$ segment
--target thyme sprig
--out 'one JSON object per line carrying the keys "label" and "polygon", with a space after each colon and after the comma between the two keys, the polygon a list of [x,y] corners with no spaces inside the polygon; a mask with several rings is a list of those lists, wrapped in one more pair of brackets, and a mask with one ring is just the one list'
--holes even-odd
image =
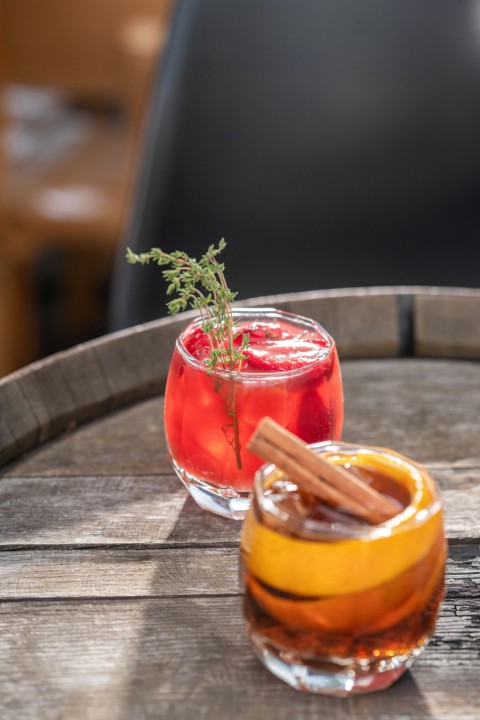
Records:
{"label": "thyme sprig", "polygon": [[153,262],[160,266],[170,266],[161,272],[167,283],[167,295],[177,294],[177,297],[167,303],[169,314],[174,315],[190,307],[199,311],[202,319],[202,328],[208,338],[210,345],[210,357],[204,360],[207,370],[212,372],[218,367],[229,371],[240,370],[244,356],[243,352],[248,344],[248,335],[242,335],[240,345],[235,343],[237,336],[232,311],[232,304],[237,295],[228,288],[224,274],[225,265],[216,259],[226,246],[225,240],[221,239],[217,247],[210,245],[206,253],[199,260],[189,257],[184,251],[165,252],[158,248],[153,248],[147,252],[137,254],[127,248],[127,262],[132,263],[148,264]]}
{"label": "thyme sprig", "polygon": [[[221,239],[217,247],[210,245],[206,253],[199,260],[189,257],[184,251],[165,252],[158,248],[153,248],[147,252],[137,254],[127,248],[127,259],[129,263],[149,264],[153,262],[166,268],[162,272],[164,278],[167,282],[167,296],[176,293],[176,297],[167,303],[168,312],[173,315],[190,307],[199,311],[202,319],[202,328],[208,338],[210,346],[209,357],[204,360],[207,374],[213,374],[217,368],[228,371],[229,381],[226,396],[226,412],[232,421],[222,428],[228,443],[233,447],[238,469],[242,468],[239,422],[236,406],[236,392],[235,373],[240,371],[246,347],[248,343],[248,335],[242,333],[240,345],[236,342],[237,336],[232,310],[232,304],[236,296],[228,287],[224,275],[224,264],[218,261],[217,257],[226,247],[225,239]],[[222,383],[215,383],[214,387],[218,392]]]}

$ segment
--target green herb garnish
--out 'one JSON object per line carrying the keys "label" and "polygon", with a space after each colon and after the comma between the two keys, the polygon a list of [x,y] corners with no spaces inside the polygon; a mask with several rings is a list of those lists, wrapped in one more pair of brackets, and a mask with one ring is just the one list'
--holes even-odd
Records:
{"label": "green herb garnish", "polygon": [[[234,343],[237,337],[232,311],[232,304],[236,296],[227,286],[224,274],[224,264],[217,261],[217,257],[226,247],[225,239],[221,239],[217,247],[211,245],[203,256],[198,261],[181,251],[167,253],[158,248],[153,248],[148,252],[136,254],[127,248],[127,262],[134,264],[148,264],[152,262],[167,268],[161,272],[168,284],[167,289],[168,296],[176,293],[177,297],[167,303],[169,314],[173,315],[190,307],[199,311],[202,319],[202,328],[210,342],[210,356],[204,360],[207,372],[213,374],[217,368],[228,371],[230,381],[227,396],[227,413],[232,418],[233,436],[231,443],[234,449],[238,468],[242,467],[241,463],[238,420],[235,405],[235,373],[240,371],[245,349],[248,343],[248,335],[242,334],[240,345]],[[225,435],[229,442],[226,428]]]}

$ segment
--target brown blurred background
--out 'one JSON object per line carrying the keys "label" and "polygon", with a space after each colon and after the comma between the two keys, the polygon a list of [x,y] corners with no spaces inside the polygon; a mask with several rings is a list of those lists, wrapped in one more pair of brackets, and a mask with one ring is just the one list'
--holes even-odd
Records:
{"label": "brown blurred background", "polygon": [[124,244],[139,252],[158,244],[167,251],[180,248],[195,256],[223,236],[228,244],[224,257],[229,284],[241,298],[304,290],[382,285],[480,286],[480,26],[477,0],[425,0],[420,5],[398,0],[300,0],[284,2],[265,0],[0,0],[1,141],[0,155],[0,376],[53,352],[114,329],[125,328],[166,314],[165,293],[156,268],[133,268],[123,261]]}
{"label": "brown blurred background", "polygon": [[1,143],[0,148],[0,377],[38,358],[105,332],[108,294],[114,255],[129,205],[148,90],[154,68],[160,63],[170,25],[174,0],[0,0]]}

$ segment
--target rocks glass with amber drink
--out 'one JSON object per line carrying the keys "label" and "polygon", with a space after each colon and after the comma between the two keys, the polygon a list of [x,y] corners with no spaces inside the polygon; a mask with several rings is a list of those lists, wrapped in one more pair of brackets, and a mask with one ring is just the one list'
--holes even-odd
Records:
{"label": "rocks glass with amber drink", "polygon": [[207,365],[212,349],[211,339],[206,332],[201,318],[191,323],[177,340],[168,376],[165,397],[165,429],[168,448],[176,472],[200,507],[227,517],[241,519],[247,510],[254,477],[262,461],[247,449],[247,443],[261,417],[269,415],[308,443],[340,438],[343,420],[343,400],[341,376],[335,342],[317,322],[297,315],[269,308],[263,309],[232,309],[234,342],[241,350],[242,359],[230,368],[218,363],[212,371]]}
{"label": "rocks glass with amber drink", "polygon": [[251,507],[244,523],[241,545],[242,574],[245,586],[245,612],[249,636],[260,659],[271,672],[297,689],[340,696],[362,693],[387,688],[409,668],[425,647],[433,632],[443,594],[446,547],[443,527],[441,503],[434,480],[422,466],[390,450],[338,443],[319,443],[311,449],[332,464],[342,467],[392,501],[398,509],[390,519],[376,524],[367,524],[341,508],[329,506],[301,488],[273,464],[264,465],[256,476]]}

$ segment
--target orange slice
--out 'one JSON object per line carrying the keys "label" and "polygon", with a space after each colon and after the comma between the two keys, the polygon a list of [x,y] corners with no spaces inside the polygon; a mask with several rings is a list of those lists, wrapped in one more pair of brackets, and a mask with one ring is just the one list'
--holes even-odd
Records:
{"label": "orange slice", "polygon": [[407,463],[399,456],[389,457],[373,452],[362,452],[362,455],[328,458],[334,462],[346,462],[372,468],[381,473],[398,480],[408,489],[412,502],[402,513],[378,528],[370,528],[364,537],[350,538],[343,540],[334,538],[330,541],[314,541],[288,536],[259,524],[251,511],[244,528],[242,544],[249,572],[264,583],[278,590],[307,597],[352,595],[387,582],[422,560],[431,550],[443,526],[440,506],[429,513],[426,508],[432,503],[433,493],[432,482],[429,475],[413,464]]}
{"label": "orange slice", "polygon": [[250,575],[247,580],[248,589],[254,598],[265,610],[269,615],[290,629],[294,630],[373,633],[393,626],[411,614],[414,610],[423,608],[439,581],[443,572],[445,560],[445,546],[441,532],[429,553],[419,562],[389,582],[352,595],[333,596],[314,600],[294,599],[278,597],[272,593]]}

